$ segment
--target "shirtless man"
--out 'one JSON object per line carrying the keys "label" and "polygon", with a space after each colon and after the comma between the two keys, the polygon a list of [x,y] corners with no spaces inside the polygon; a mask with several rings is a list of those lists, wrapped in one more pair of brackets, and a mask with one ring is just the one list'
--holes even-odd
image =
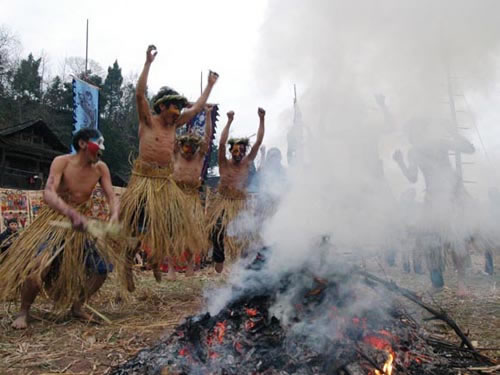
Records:
{"label": "shirtless man", "polygon": [[[84,231],[87,225],[87,218],[76,207],[90,201],[92,192],[98,181],[103,189],[110,207],[111,214],[110,221],[117,221],[119,213],[119,201],[112,188],[110,172],[106,164],[99,159],[104,149],[104,139],[98,130],[85,128],[76,133],[73,138],[73,144],[76,154],[70,154],[56,157],[51,164],[50,172],[44,194],[44,199],[50,210],[69,219],[74,229],[78,231]],[[84,242],[85,265],[86,283],[83,287],[85,291],[84,296],[74,301],[70,311],[76,317],[89,320],[93,318],[82,309],[83,303],[89,298],[102,286],[110,269],[110,264],[104,264],[97,251],[94,244]],[[21,308],[19,316],[12,324],[12,328],[21,329],[27,328],[30,308],[42,287],[34,276],[26,278],[21,289]],[[17,258],[19,251],[25,252],[29,249],[23,248],[23,244],[30,236],[34,236],[42,225],[52,233],[53,238],[58,236],[54,234],[58,229],[50,228],[50,223],[44,222],[46,215],[41,214],[20,236],[12,245],[8,253]],[[39,239],[35,253],[34,261],[42,257],[42,253],[52,250],[51,234]],[[58,258],[41,269],[42,281],[46,284],[52,282],[54,277],[53,273],[59,271],[51,269]],[[69,252],[75,252],[71,238],[65,238],[65,255]],[[70,237],[84,234],[80,232]]]}
{"label": "shirtless man", "polygon": [[[207,250],[208,246],[207,242],[208,238],[206,231],[206,223],[203,206],[202,206],[199,194],[199,190],[201,183],[201,175],[205,159],[212,137],[212,106],[206,106],[205,109],[206,114],[204,138],[196,134],[190,133],[177,137],[177,141],[174,150],[174,167],[173,178],[178,186],[188,198],[187,205],[184,209],[192,212],[190,227],[192,228],[190,238],[186,240],[187,250],[186,248],[187,263],[186,276],[190,276],[194,274],[193,253]],[[169,264],[169,279],[175,279],[175,272],[172,260]]]}
{"label": "shirtless man", "polygon": [[[143,240],[151,249],[151,255],[149,261],[153,269],[157,281],[161,280],[159,266],[167,256],[174,257],[175,241],[186,235],[179,226],[185,219],[184,213],[177,212],[179,197],[175,197],[177,191],[171,178],[173,170],[173,157],[176,129],[191,120],[205,105],[218,76],[216,72],[210,72],[207,85],[199,99],[188,108],[184,108],[188,105],[188,100],[169,87],[162,87],[152,100],[154,115],[151,111],[146,95],[147,81],[150,67],[157,54],[155,46],[151,45],[147,48],[145,65],[137,83],[136,98],[139,121],[139,156],[134,165],[131,178],[126,191],[122,197],[122,222],[126,225],[130,225],[132,233],[142,232]],[[129,291],[134,289],[131,272],[131,267],[129,267]],[[129,256],[131,265],[138,248],[130,250]]]}
{"label": "shirtless man", "polygon": [[464,283],[466,252],[466,242],[470,234],[463,225],[464,210],[468,197],[462,182],[452,167],[449,158],[450,151],[470,154],[474,152],[474,146],[464,138],[456,134],[439,134],[439,129],[431,128],[430,119],[422,119],[417,123],[416,121],[410,128],[409,140],[412,146],[408,153],[408,166],[405,162],[402,153],[399,149],[392,156],[407,179],[412,183],[417,183],[420,169],[426,184],[423,218],[424,231],[425,235],[420,239],[425,241],[424,245],[428,250],[429,254],[428,258],[433,286],[438,289],[445,285],[442,276],[443,261],[441,257],[443,248],[451,248],[458,273],[458,288],[457,295],[462,296],[468,294]]}
{"label": "shirtless man", "polygon": [[[236,216],[240,212],[246,208],[246,186],[248,179],[250,165],[252,164],[256,157],[263,140],[265,129],[264,124],[265,110],[259,107],[258,114],[260,120],[256,143],[252,147],[248,155],[246,155],[249,142],[246,138],[229,140],[231,157],[230,161],[226,157],[226,143],[228,139],[230,127],[234,118],[234,111],[227,112],[228,121],[221,134],[218,152],[218,158],[220,178],[217,194],[211,205],[210,221],[211,225],[211,237],[213,245],[213,257],[215,264],[215,269],[219,274],[223,269],[223,263],[225,259],[225,243],[224,245],[226,227]],[[239,246],[229,238],[225,238],[234,258],[241,252],[241,245]]]}

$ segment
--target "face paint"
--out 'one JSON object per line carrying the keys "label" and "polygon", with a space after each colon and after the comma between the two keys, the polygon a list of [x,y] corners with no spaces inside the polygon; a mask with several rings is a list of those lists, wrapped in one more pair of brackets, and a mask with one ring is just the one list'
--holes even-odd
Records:
{"label": "face paint", "polygon": [[89,151],[94,157],[101,156],[102,152],[105,149],[104,144],[104,139],[102,136],[98,138],[94,138],[90,139],[87,146]]}
{"label": "face paint", "polygon": [[234,145],[231,151],[232,156],[234,160],[239,162],[240,161],[242,160],[246,152],[246,150],[245,146],[237,144],[235,145]]}
{"label": "face paint", "polygon": [[180,110],[179,106],[178,106],[174,104],[170,104],[167,110],[168,113],[179,116],[180,114]]}

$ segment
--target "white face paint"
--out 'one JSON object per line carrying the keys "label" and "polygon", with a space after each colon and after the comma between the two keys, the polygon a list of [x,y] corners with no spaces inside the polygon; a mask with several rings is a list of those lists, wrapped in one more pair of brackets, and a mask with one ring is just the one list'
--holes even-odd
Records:
{"label": "white face paint", "polygon": [[97,138],[93,138],[89,140],[99,146],[99,150],[103,151],[105,150],[104,143],[104,137],[100,136],[102,137]]}

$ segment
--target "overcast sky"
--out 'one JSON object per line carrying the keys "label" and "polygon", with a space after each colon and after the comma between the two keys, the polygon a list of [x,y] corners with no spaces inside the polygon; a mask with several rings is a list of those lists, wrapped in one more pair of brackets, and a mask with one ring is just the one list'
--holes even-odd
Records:
{"label": "overcast sky", "polygon": [[206,82],[208,68],[220,73],[220,78],[210,98],[210,102],[220,103],[221,113],[219,131],[225,123],[227,111],[232,110],[236,112],[232,135],[241,136],[255,133],[258,125],[257,107],[262,106],[268,111],[268,124],[265,144],[284,146],[283,133],[276,123],[280,113],[292,106],[292,84],[268,95],[258,87],[255,70],[256,48],[260,36],[259,29],[265,18],[267,0],[240,1],[220,0],[205,1],[195,0],[169,1],[101,1],[94,0],[82,1],[65,0],[27,1],[0,0],[0,23],[17,35],[23,45],[23,57],[32,52],[37,58],[43,52],[47,55],[52,76],[61,74],[61,62],[68,56],[85,56],[85,37],[86,19],[89,18],[89,57],[97,62],[105,69],[117,59],[125,78],[131,74],[139,74],[143,66],[147,46],[154,43],[158,49],[158,55],[151,69],[148,83],[152,93],[164,85],[172,86],[193,101],[200,94],[200,74],[202,70]]}
{"label": "overcast sky", "polygon": [[[206,77],[209,68],[221,75],[209,101],[220,104],[219,134],[226,120],[226,111],[235,110],[236,116],[231,135],[243,136],[255,133],[258,125],[257,107],[262,106],[268,111],[265,144],[269,146],[276,145],[286,152],[286,131],[290,123],[290,111],[292,106],[293,82],[298,84],[299,97],[305,89],[299,77],[289,77],[291,82],[281,82],[277,88],[259,76],[256,68],[264,56],[258,56],[258,46],[267,37],[261,34],[261,27],[266,20],[268,0],[245,1],[241,0],[181,0],[173,1],[89,0],[85,1],[63,0],[0,0],[0,24],[6,26],[17,35],[23,46],[23,58],[31,51],[37,58],[42,52],[47,55],[52,76],[61,73],[61,62],[68,56],[85,56],[85,27],[87,17],[90,23],[89,57],[97,62],[106,70],[117,59],[125,77],[140,73],[145,59],[145,52],[148,44],[155,44],[159,52],[150,72],[149,82],[150,92],[156,92],[162,85],[169,85],[193,100],[200,94],[200,71]],[[489,98],[469,96],[471,108],[475,113],[478,128],[482,135],[485,147],[491,157],[500,158],[499,138],[500,106],[500,91],[494,90]],[[484,151],[480,146],[476,158],[485,159]]]}

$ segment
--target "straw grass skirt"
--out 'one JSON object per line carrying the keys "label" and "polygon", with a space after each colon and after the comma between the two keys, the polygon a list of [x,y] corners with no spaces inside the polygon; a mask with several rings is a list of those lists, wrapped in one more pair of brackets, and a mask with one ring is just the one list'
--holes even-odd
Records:
{"label": "straw grass skirt", "polygon": [[220,189],[209,199],[207,219],[210,233],[215,233],[220,238],[224,237],[224,242],[225,256],[232,260],[236,260],[253,239],[253,235],[244,231],[236,231],[236,233],[228,233],[227,230],[229,226],[241,213],[249,208],[247,196],[246,192],[234,189],[224,188]]}
{"label": "straw grass skirt", "polygon": [[[193,228],[190,227],[192,214],[186,209],[186,199],[183,193],[177,186],[172,178],[172,167],[162,167],[135,160],[130,180],[126,190],[121,197],[120,222],[125,226],[127,231],[140,238],[151,250],[149,261],[153,269],[157,270],[167,257],[177,258],[181,255],[185,248]],[[139,248],[128,247],[128,255],[133,257]]]}
{"label": "straw grass skirt", "polygon": [[[107,274],[116,265],[123,261],[123,254],[117,251],[119,247],[111,246],[112,239],[106,237],[98,238],[94,237],[88,232],[82,232],[61,226],[52,226],[52,222],[69,222],[65,216],[47,206],[42,208],[41,212],[34,222],[17,237],[8,250],[0,258],[0,282],[2,286],[0,292],[0,300],[8,300],[18,295],[22,286],[28,278],[34,278],[40,287],[53,299],[55,309],[60,310],[68,308],[78,299],[87,296],[87,280],[93,274]],[[87,217],[90,210],[90,201],[84,204],[74,208]]]}

